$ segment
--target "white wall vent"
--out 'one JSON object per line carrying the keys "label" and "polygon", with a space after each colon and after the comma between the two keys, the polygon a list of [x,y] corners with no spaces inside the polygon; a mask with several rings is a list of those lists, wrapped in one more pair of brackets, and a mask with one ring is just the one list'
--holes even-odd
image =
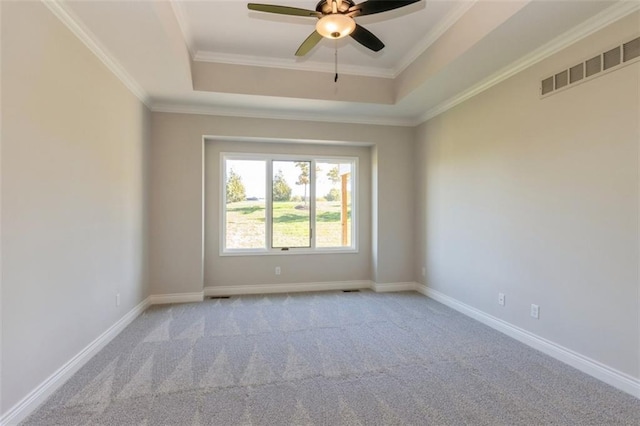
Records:
{"label": "white wall vent", "polygon": [[604,66],[604,71],[620,64],[621,62],[620,46],[617,47],[608,51],[603,54],[604,62],[603,60]]}
{"label": "white wall vent", "polygon": [[555,90],[559,89],[568,85],[568,72],[569,71],[565,70],[555,75]]}
{"label": "white wall vent", "polygon": [[584,77],[584,63],[581,63],[569,69],[569,71],[570,76],[569,77],[569,81],[570,83],[574,83],[583,79]]}
{"label": "white wall vent", "polygon": [[601,57],[600,55],[586,61],[585,63],[586,71],[586,77],[590,77],[598,73],[602,70],[602,64]]}
{"label": "white wall vent", "polygon": [[640,56],[640,37],[637,38],[624,44],[623,45],[623,52],[624,62],[629,61],[636,58]]}
{"label": "white wall vent", "polygon": [[617,46],[609,50],[553,75],[542,79],[540,86],[540,93],[541,97],[545,97],[579,82],[583,82],[619,68],[632,62],[636,62],[640,57],[640,37]]}

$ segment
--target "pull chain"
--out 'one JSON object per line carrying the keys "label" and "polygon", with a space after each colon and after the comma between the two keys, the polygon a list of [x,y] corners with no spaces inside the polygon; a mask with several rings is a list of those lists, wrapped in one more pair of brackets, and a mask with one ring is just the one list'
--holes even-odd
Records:
{"label": "pull chain", "polygon": [[338,53],[337,44],[338,42],[336,38],[335,43],[335,52],[334,56],[335,60],[335,73],[334,82],[337,82],[338,78]]}

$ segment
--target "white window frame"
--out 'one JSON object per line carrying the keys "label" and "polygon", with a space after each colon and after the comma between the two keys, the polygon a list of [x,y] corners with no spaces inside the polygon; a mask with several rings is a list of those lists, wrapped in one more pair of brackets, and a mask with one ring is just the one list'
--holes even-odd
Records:
{"label": "white window frame", "polygon": [[[308,155],[309,154],[291,155],[256,153],[221,152],[220,157],[220,229],[219,248],[220,256],[269,255],[325,254],[350,253],[358,253],[358,225],[359,189],[358,180],[359,168],[358,157],[346,156]],[[265,194],[265,244],[263,248],[236,249],[226,247],[226,160],[242,160],[265,161],[266,165]],[[310,173],[309,194],[311,237],[310,247],[272,248],[272,204],[273,161],[310,161]],[[315,248],[316,202],[315,190],[316,186],[316,173],[315,166],[317,162],[335,163],[342,162],[351,162],[354,170],[351,177],[351,246]]]}

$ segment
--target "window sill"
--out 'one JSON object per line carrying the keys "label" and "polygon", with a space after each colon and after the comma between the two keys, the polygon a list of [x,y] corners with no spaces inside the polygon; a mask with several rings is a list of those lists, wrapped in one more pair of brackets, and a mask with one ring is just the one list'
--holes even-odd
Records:
{"label": "window sill", "polygon": [[357,248],[319,249],[290,248],[289,250],[239,250],[235,251],[231,250],[224,251],[220,251],[219,255],[222,257],[235,256],[273,256],[308,255],[342,254],[356,254],[360,252]]}

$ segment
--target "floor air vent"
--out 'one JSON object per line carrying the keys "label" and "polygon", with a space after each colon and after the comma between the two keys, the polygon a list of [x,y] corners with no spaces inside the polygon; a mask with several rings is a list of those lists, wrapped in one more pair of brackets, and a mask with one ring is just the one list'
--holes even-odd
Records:
{"label": "floor air vent", "polygon": [[349,293],[355,292],[359,292],[361,290],[355,289],[351,290],[342,290],[342,292]]}
{"label": "floor air vent", "polygon": [[554,74],[541,80],[540,91],[541,97],[545,97],[579,82],[585,81],[616,69],[633,61],[640,58],[640,37],[638,37],[582,62],[567,69]]}
{"label": "floor air vent", "polygon": [[209,296],[208,299],[228,299],[231,297],[229,296]]}

